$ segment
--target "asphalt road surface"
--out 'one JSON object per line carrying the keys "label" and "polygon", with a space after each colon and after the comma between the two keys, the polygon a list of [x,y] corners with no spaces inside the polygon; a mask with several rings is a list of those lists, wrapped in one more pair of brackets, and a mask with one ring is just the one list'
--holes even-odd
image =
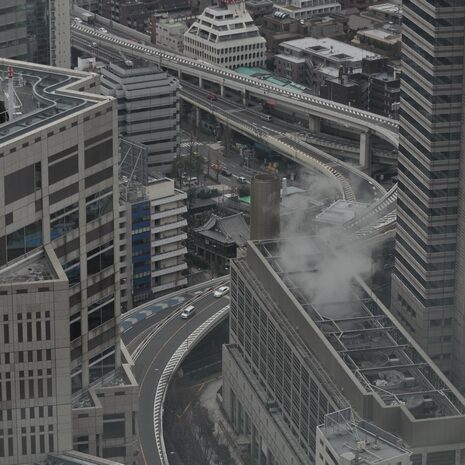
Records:
{"label": "asphalt road surface", "polygon": [[[195,304],[196,311],[192,317],[186,320],[180,318],[180,309],[186,304],[187,299],[183,304],[170,308],[168,313],[174,315],[168,319],[139,355],[135,365],[135,375],[140,385],[138,422],[140,446],[144,465],[161,465],[155,441],[153,411],[156,388],[164,368],[175,351],[190,334],[210,317],[229,303],[229,297],[215,298],[211,291],[207,291],[204,296],[200,297]],[[145,331],[149,328],[147,320],[142,320],[123,335],[123,340],[127,345],[139,334],[137,330],[140,324],[140,331]],[[150,326],[154,326],[167,316],[166,310],[156,314],[150,318]],[[181,294],[188,297],[190,293]]]}

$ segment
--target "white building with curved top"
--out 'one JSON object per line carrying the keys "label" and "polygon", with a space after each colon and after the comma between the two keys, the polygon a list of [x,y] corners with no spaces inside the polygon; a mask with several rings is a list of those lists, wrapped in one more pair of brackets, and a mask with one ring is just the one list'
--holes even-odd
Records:
{"label": "white building with curved top", "polygon": [[245,3],[240,0],[222,0],[218,6],[207,7],[204,11],[185,33],[183,38],[184,52],[186,56],[199,59],[231,69],[243,66],[265,66],[266,39],[259,35],[258,27],[254,23],[252,18],[245,8]]}

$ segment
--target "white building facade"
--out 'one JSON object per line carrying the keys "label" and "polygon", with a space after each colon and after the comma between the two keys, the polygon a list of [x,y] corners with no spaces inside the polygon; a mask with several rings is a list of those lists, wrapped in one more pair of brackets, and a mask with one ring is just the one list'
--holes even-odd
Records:
{"label": "white building facade", "polygon": [[245,8],[245,2],[238,0],[222,0],[218,6],[207,7],[199,17],[184,34],[184,52],[186,56],[209,62],[227,68],[233,69],[239,67],[261,67],[265,65],[266,40],[260,34],[258,28],[254,23],[252,18]]}
{"label": "white building facade", "polygon": [[177,21],[171,18],[165,19],[161,18],[157,20],[156,25],[155,42],[158,47],[173,51],[179,53],[183,53],[183,36],[187,29],[187,24],[183,21]]}
{"label": "white building facade", "polygon": [[120,135],[129,140],[142,144],[148,148],[148,170],[155,175],[166,174],[171,170],[171,163],[179,151],[180,137],[179,100],[178,96],[179,86],[178,80],[155,66],[147,66],[135,61],[127,60],[116,63],[112,63],[102,70],[101,90],[106,95],[115,96],[118,100],[118,123]]}
{"label": "white building facade", "polygon": [[313,17],[311,16],[341,12],[341,5],[338,1],[332,0],[290,0],[288,3],[280,5],[275,5],[276,10],[286,14],[293,19],[300,19],[304,20]]}
{"label": "white building facade", "polygon": [[[187,225],[185,217],[187,211],[186,202],[187,194],[175,188],[173,180],[166,178],[155,179],[151,178],[146,185],[133,185],[128,188],[126,198],[121,200],[120,215],[120,233],[125,239],[121,254],[122,260],[121,276],[125,283],[122,287],[121,305],[126,310],[168,292],[173,291],[187,285],[187,278],[185,274],[187,267],[185,257],[187,250],[185,243],[187,236],[185,229]],[[125,187],[123,182],[120,187]]]}
{"label": "white building facade", "polygon": [[[116,104],[113,98],[93,94],[98,87],[97,76],[70,70],[66,71],[37,64],[0,59],[0,71],[5,74],[10,66],[14,66],[14,77],[22,75],[23,85],[17,80],[22,102],[22,114],[1,125],[0,146],[2,161],[0,168],[0,266],[8,266],[42,246],[51,248],[67,279],[66,304],[61,304],[64,293],[50,295],[47,302],[40,300],[52,292],[51,286],[41,285],[36,296],[32,295],[32,284],[22,288],[31,293],[28,300],[1,304],[3,308],[11,313],[9,325],[19,326],[17,315],[23,313],[23,329],[28,353],[19,356],[20,346],[11,347],[10,363],[18,364],[27,384],[25,398],[21,398],[21,378],[11,378],[10,388],[19,390],[19,407],[23,422],[19,424],[19,437],[25,437],[5,462],[0,453],[0,463],[9,465],[37,463],[48,453],[61,452],[69,447],[69,439],[61,440],[58,432],[70,431],[53,418],[61,414],[58,408],[41,410],[43,419],[49,417],[56,439],[49,439],[49,431],[40,431],[45,437],[34,444],[29,426],[41,411],[30,411],[32,407],[46,406],[48,401],[67,409],[72,408],[72,445],[87,453],[130,463],[138,448],[136,415],[138,386],[128,365],[129,358],[119,334],[120,300],[118,209],[118,142]],[[53,344],[60,344],[60,360],[56,359],[57,365],[42,369],[40,357],[44,360],[44,350],[51,349],[53,358]],[[127,426],[118,433],[106,434],[106,423],[113,419],[113,415]],[[54,318],[59,318],[53,331],[47,336],[47,319],[52,327]],[[0,398],[0,411],[9,410],[9,403]],[[62,318],[66,318],[67,340],[63,339]],[[54,91],[44,96],[44,88],[54,82]],[[10,340],[19,339],[10,327]],[[36,368],[29,368],[30,352]],[[26,309],[33,298],[38,305]],[[53,307],[58,298],[62,308]],[[64,371],[57,363],[65,363],[67,367]],[[112,392],[116,387],[120,394],[115,397]],[[112,377],[111,388],[104,384]],[[38,324],[45,335],[39,337]],[[29,379],[35,384],[32,392]],[[83,407],[86,412],[74,413]]]}

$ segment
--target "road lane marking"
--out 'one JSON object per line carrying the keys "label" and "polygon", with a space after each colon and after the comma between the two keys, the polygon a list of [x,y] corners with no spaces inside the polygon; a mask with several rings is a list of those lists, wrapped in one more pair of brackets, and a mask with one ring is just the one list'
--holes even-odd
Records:
{"label": "road lane marking", "polygon": [[[154,362],[155,364],[156,359],[160,353],[173,338],[183,329],[188,325],[189,321],[184,322],[165,342],[162,346],[155,354],[149,366],[145,372],[140,385],[140,390],[141,392],[147,376],[150,371],[154,372],[153,368]],[[215,299],[211,304],[200,310],[199,309],[198,315],[206,311],[213,306],[222,301],[225,297],[220,298],[222,299]],[[143,450],[142,444],[139,439],[140,446],[145,465],[148,465]],[[155,406],[155,397],[154,399],[153,406]],[[210,294],[207,296],[211,296]]]}

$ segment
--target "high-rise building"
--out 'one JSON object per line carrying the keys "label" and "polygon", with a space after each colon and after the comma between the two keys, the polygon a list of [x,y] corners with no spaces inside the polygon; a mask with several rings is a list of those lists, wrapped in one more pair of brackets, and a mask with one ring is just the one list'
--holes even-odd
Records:
{"label": "high-rise building", "polygon": [[2,365],[0,383],[0,432],[0,462],[9,465],[43,463],[49,453],[60,453],[71,449],[71,398],[69,358],[70,354],[68,280],[52,248],[48,245],[30,252],[27,256],[14,260],[10,264],[0,268],[0,350]]}
{"label": "high-rise building", "polygon": [[[119,336],[120,296],[118,213],[118,144],[116,100],[91,93],[98,88],[97,76],[74,71],[57,71],[52,67],[1,59],[0,70],[3,76],[13,72],[20,111],[0,127],[0,266],[5,266],[42,246],[51,248],[68,281],[68,301],[61,311],[69,314],[69,348],[67,361],[69,380],[63,389],[70,383],[73,412],[73,442],[79,450],[129,462],[137,448],[133,426],[137,400],[137,384],[127,365]],[[45,325],[56,317],[50,309],[50,317],[36,315],[36,310],[28,316],[28,300],[23,304],[18,301],[18,310],[24,313],[25,338],[36,344],[38,324]],[[31,377],[50,377],[48,373],[33,373]],[[107,396],[115,390],[125,395]],[[39,288],[36,301],[41,304]],[[57,411],[53,410],[46,415],[55,415]],[[32,353],[33,360],[40,355]],[[31,324],[33,333],[28,333]],[[15,386],[20,380],[14,379]]]}
{"label": "high-rise building", "polygon": [[464,176],[462,164],[464,136],[462,121],[463,117],[465,14],[465,4],[459,0],[411,0],[403,3],[402,62],[400,114],[400,136],[398,165],[399,177],[395,264],[393,277],[391,306],[395,314],[431,357],[459,387],[465,386],[465,221],[465,200],[462,193]]}
{"label": "high-rise building", "polygon": [[[347,452],[323,428],[317,445],[318,426],[325,423],[325,415],[351,406],[356,414],[357,425],[372,431],[370,423],[396,436],[395,444],[401,444],[412,453],[412,463],[416,465],[439,464],[461,465],[465,459],[465,400],[457,390],[363,281],[349,270],[358,261],[349,259],[351,245],[330,249],[324,240],[314,237],[293,238],[278,240],[248,241],[246,256],[231,260],[230,312],[230,343],[223,347],[223,370],[222,405],[244,452],[252,462],[264,465],[301,465],[319,462],[320,440],[329,444],[327,450],[343,454]],[[360,453],[371,454],[365,446],[360,445]],[[387,463],[405,463],[402,457]],[[392,458],[396,456],[396,450],[391,449]]]}
{"label": "high-rise building", "polygon": [[0,7],[0,56],[4,58],[11,58],[43,64],[50,64],[56,66],[70,68],[70,0],[2,0]]}
{"label": "high-rise building", "polygon": [[260,67],[265,65],[266,40],[260,35],[258,27],[254,23],[252,18],[246,9],[244,0],[220,0],[217,6],[208,6],[184,34],[183,43],[184,52],[186,56],[206,61],[223,67],[232,69],[243,66]]}
{"label": "high-rise building", "polygon": [[126,60],[116,63],[110,63],[107,67],[102,69],[101,89],[104,94],[116,97],[118,102],[118,125],[121,136],[134,142],[144,144],[148,151],[148,172],[155,175],[165,174],[171,171],[171,164],[179,151],[180,139],[179,94],[179,81],[156,66],[148,66],[136,60]]}
{"label": "high-rise building", "polygon": [[186,202],[187,194],[175,188],[173,180],[166,178],[154,178],[147,175],[145,146],[121,140],[120,188],[120,237],[125,239],[121,244],[121,305],[124,310],[186,285],[188,280],[184,274],[187,269],[185,258],[187,251],[185,243],[187,236],[186,231],[187,221],[184,216],[187,211]]}

